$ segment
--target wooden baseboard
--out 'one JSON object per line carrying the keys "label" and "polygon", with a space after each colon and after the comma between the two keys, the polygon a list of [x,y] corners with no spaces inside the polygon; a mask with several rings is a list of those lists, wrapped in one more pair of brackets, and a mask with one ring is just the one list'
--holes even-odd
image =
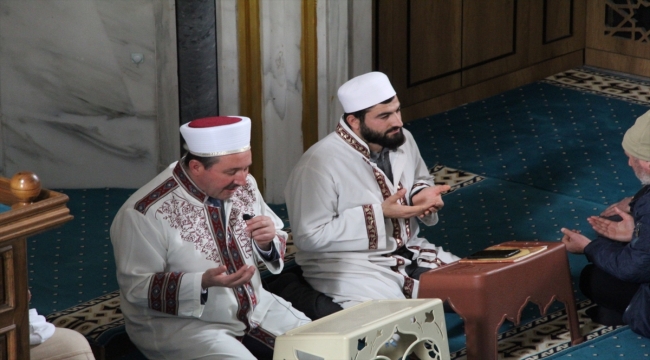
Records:
{"label": "wooden baseboard", "polygon": [[592,66],[645,77],[650,77],[650,59],[636,57],[599,50],[587,48],[585,54],[585,65]]}
{"label": "wooden baseboard", "polygon": [[497,94],[544,78],[563,71],[584,65],[584,54],[582,49],[565,55],[541,62],[532,66],[473,85],[415,104],[402,108],[402,112],[403,120],[406,122],[449,110],[466,103],[483,99]]}

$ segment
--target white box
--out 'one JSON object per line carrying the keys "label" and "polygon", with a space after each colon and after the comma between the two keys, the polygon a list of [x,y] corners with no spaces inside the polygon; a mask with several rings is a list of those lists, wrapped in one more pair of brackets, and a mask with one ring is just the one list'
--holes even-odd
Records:
{"label": "white box", "polygon": [[[399,359],[412,352],[422,359],[449,360],[449,351],[443,306],[440,299],[410,299],[406,300],[372,300],[338,312],[287,332],[276,338],[273,360],[301,360],[338,359],[342,360]],[[399,337],[392,337],[395,333]]]}

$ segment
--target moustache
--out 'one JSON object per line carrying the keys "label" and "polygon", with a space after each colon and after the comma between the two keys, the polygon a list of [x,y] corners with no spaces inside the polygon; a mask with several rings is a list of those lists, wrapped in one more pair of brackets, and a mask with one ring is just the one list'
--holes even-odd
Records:
{"label": "moustache", "polygon": [[396,130],[399,130],[398,134],[402,132],[402,128],[397,126],[396,126],[394,127],[393,127],[387,130],[384,135],[386,136],[390,133]]}
{"label": "moustache", "polygon": [[232,183],[225,187],[226,190],[234,190],[238,188],[240,186],[234,183]]}

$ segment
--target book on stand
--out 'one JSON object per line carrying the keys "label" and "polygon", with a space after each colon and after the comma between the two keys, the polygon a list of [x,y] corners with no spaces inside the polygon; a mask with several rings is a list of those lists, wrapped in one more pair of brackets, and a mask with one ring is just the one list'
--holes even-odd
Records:
{"label": "book on stand", "polygon": [[461,263],[508,263],[520,261],[527,258],[539,253],[547,249],[547,246],[523,246],[501,245],[495,245],[487,248],[484,250],[505,250],[516,249],[520,250],[520,252],[512,256],[505,258],[492,258],[472,259],[464,258],[459,261]]}

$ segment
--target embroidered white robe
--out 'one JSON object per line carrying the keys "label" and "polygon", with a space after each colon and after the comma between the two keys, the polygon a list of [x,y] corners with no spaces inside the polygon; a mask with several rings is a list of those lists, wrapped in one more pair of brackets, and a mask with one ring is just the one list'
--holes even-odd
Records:
{"label": "embroidered white robe", "polygon": [[[211,205],[206,194],[196,187],[179,163],[175,163],[131,196],[118,212],[111,227],[111,235],[117,267],[117,277],[121,292],[121,305],[129,337],[149,359],[190,359],[208,355],[241,358],[253,358],[235,337],[241,338],[245,332],[272,347],[274,337],[309,321],[302,313],[292,308],[291,304],[263,290],[259,270],[249,282],[237,288],[210,287],[205,305],[201,304],[201,275],[208,269],[226,265],[231,273],[245,265],[255,265],[263,259],[257,252],[245,230],[242,214],[267,215],[274,221],[277,235],[273,242],[282,259],[286,249],[287,234],[282,231],[283,223],[264,202],[253,177],[249,175],[245,186],[239,188],[229,200],[224,201],[226,227],[223,223],[219,208]],[[271,272],[279,273],[283,267],[283,260],[264,261]]]}
{"label": "embroidered white robe", "polygon": [[[404,128],[406,142],[395,151],[389,151],[394,181],[390,181],[382,171],[371,161],[368,147],[341,119],[335,131],[311,147],[302,157],[292,172],[285,191],[285,196],[295,244],[298,249],[296,260],[301,267],[305,277],[313,287],[331,297],[344,308],[372,299],[417,298],[418,281],[407,276],[404,269],[412,261],[400,256],[390,254],[404,246],[413,254],[412,258],[420,266],[432,268],[458,260],[456,256],[418,236],[419,228],[417,219],[384,219],[381,204],[388,197],[402,188],[406,188],[406,195],[400,202],[410,205],[411,195],[422,188],[435,185],[432,177],[429,173],[411,134]],[[427,226],[435,225],[439,219],[436,212],[422,219]]]}

